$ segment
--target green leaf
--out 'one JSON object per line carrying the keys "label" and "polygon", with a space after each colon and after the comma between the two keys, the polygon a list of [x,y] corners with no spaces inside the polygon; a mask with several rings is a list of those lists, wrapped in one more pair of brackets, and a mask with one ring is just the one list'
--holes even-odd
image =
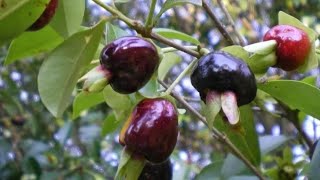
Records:
{"label": "green leaf", "polygon": [[164,28],[154,28],[153,31],[154,32],[160,35],[170,39],[176,39],[192,43],[198,45],[201,43],[195,38],[182,32],[170,29]]}
{"label": "green leaf", "polygon": [[249,176],[241,175],[243,176],[240,175],[238,176],[234,176],[229,178],[228,180],[259,180],[259,178],[255,176]]}
{"label": "green leaf", "polygon": [[242,106],[238,109],[240,109],[240,125],[236,125],[239,127],[232,127],[229,123],[222,120],[221,116],[217,116],[219,117],[214,121],[214,127],[215,127],[222,132],[226,134],[226,135],[230,140],[243,154],[247,159],[255,165],[259,165],[260,163],[260,151],[258,139],[257,134],[255,130],[255,127],[253,117],[253,113],[249,105],[245,105],[247,106]]}
{"label": "green leaf", "polygon": [[115,92],[111,87],[112,86],[107,86],[103,91],[104,98],[109,107],[114,110],[115,115],[118,121],[122,121],[125,120],[130,112],[132,105],[131,99],[130,99],[129,95],[126,95]]}
{"label": "green leaf", "polygon": [[312,29],[305,26],[304,24],[294,17],[291,16],[281,11],[280,11],[278,15],[279,20],[279,24],[281,24],[290,25],[298,28],[301,29],[307,33],[309,37],[310,41],[310,43],[312,46],[308,56],[305,64],[298,68],[298,71],[302,73],[307,71],[318,66],[317,55],[316,57],[315,48],[315,41],[318,37],[318,34]]}
{"label": "green leaf", "polygon": [[159,84],[157,80],[157,76],[155,73],[150,80],[149,80],[147,84],[138,91],[143,97],[150,98],[154,98],[159,96],[161,94],[158,92]]}
{"label": "green leaf", "polygon": [[47,26],[42,29],[38,31],[25,32],[12,41],[9,48],[7,56],[4,62],[5,65],[8,65],[18,60],[39,54],[45,52],[47,52],[53,49],[63,42],[64,39],[54,30],[49,26]]}
{"label": "green leaf", "polygon": [[195,178],[197,180],[209,180],[207,179],[214,180],[220,180],[220,173],[223,163],[223,161],[216,161],[204,167],[201,171]]}
{"label": "green leaf", "polygon": [[41,99],[44,104],[51,113],[56,117],[60,117],[69,104],[72,92],[75,87],[76,83],[82,72],[91,61],[99,44],[103,32],[105,21],[101,21],[101,22],[91,29],[77,33],[73,35],[51,52],[49,56],[46,60],[42,65],[39,72],[38,77],[38,87]]}
{"label": "green leaf", "polygon": [[258,43],[256,43],[243,47],[247,52],[254,53],[261,55],[267,55],[275,51],[277,43],[275,40],[271,40],[267,41],[263,41]]}
{"label": "green leaf", "polygon": [[166,0],[164,4],[163,4],[161,9],[159,13],[154,17],[153,21],[156,22],[153,24],[157,24],[156,23],[160,18],[163,13],[172,8],[175,6],[184,5],[187,3],[193,4],[197,6],[202,6],[202,1],[200,0]]}
{"label": "green leaf", "polygon": [[171,68],[175,65],[181,62],[181,57],[175,53],[165,53],[161,62],[158,69],[158,77],[160,80],[164,80],[164,79]]}
{"label": "green leaf", "polygon": [[312,157],[309,170],[308,177],[309,180],[316,180],[320,179],[320,175],[319,171],[320,167],[320,143],[317,143],[316,147],[314,151],[313,157]]}
{"label": "green leaf", "polygon": [[221,170],[221,177],[223,177],[223,179],[227,179],[233,176],[240,174],[246,170],[247,170],[247,166],[239,159],[232,154],[228,154],[228,155],[224,162],[223,166]]}
{"label": "green leaf", "polygon": [[266,135],[259,138],[261,153],[263,155],[265,155],[274,150],[285,144],[285,143],[291,139],[292,139],[291,137],[283,136],[284,135],[276,136],[270,135]]}
{"label": "green leaf", "polygon": [[49,0],[36,0],[38,1],[32,0],[2,0],[0,8],[0,47],[4,43],[24,32],[28,28],[38,19],[44,10]]}
{"label": "green leaf", "polygon": [[121,121],[118,121],[114,113],[112,113],[107,116],[107,117],[104,121],[102,127],[101,135],[104,136],[113,132],[117,129],[120,124]]}
{"label": "green leaf", "polygon": [[73,0],[60,0],[58,4],[58,9],[57,7],[56,13],[50,24],[59,34],[65,38],[66,38],[79,31],[81,23],[82,23],[84,15],[85,9],[85,1]]}
{"label": "green leaf", "polygon": [[102,92],[98,93],[94,93],[80,92],[75,98],[73,104],[73,119],[77,118],[83,110],[87,109],[91,107],[101,103],[104,102],[104,97]]}
{"label": "green leaf", "polygon": [[110,43],[110,42],[114,41],[114,40],[124,36],[128,36],[129,35],[126,31],[122,29],[117,26],[115,26],[108,22],[106,25],[105,38],[106,44]]}
{"label": "green leaf", "polygon": [[246,62],[250,61],[249,60],[249,53],[242,47],[238,45],[234,45],[232,46],[228,46],[221,49],[221,51],[223,51],[229,53],[234,56]]}
{"label": "green leaf", "polygon": [[320,90],[316,87],[306,83],[300,81],[288,80],[272,80],[274,81],[269,81],[265,83],[258,84],[258,88],[269,94],[275,98],[290,106],[291,108],[298,109],[315,118],[320,119],[320,110],[319,112],[320,106],[319,102],[320,100]]}
{"label": "green leaf", "polygon": [[316,85],[317,77],[318,76],[308,76],[304,78],[301,80],[301,81],[314,86]]}
{"label": "green leaf", "polygon": [[0,151],[0,169],[6,164],[7,164],[8,161],[10,161],[10,157],[9,159],[8,154],[11,150],[11,146],[9,142],[5,139],[2,137],[0,137],[0,148],[1,146]]}

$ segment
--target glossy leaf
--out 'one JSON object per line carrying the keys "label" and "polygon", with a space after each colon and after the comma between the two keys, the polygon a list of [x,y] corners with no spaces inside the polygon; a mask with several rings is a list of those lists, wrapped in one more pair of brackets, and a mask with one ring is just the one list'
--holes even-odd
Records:
{"label": "glossy leaf", "polygon": [[249,60],[249,54],[243,47],[236,45],[232,45],[234,46],[228,46],[221,49],[221,51],[223,51],[229,53],[234,56],[237,57],[242,60],[246,62],[250,61]]}
{"label": "glossy leaf", "polygon": [[176,39],[181,40],[183,41],[192,43],[198,45],[201,43],[195,38],[182,32],[170,29],[164,28],[154,28],[153,31],[154,32],[160,35],[170,39]]}
{"label": "glossy leaf", "polygon": [[105,41],[106,45],[107,44],[113,41],[118,38],[125,36],[128,36],[129,35],[126,31],[122,29],[117,26],[112,25],[111,23],[107,23],[106,25],[105,38],[106,43]]}
{"label": "glossy leaf", "polygon": [[188,4],[187,3],[193,4],[197,6],[202,6],[202,1],[200,0],[166,0],[164,4],[163,4],[161,9],[160,11],[155,17],[153,21],[156,22],[160,19],[161,15],[168,10],[176,6]]}
{"label": "glossy leaf", "polygon": [[38,87],[41,99],[44,104],[51,113],[56,117],[60,117],[69,104],[71,99],[71,95],[79,77],[80,77],[82,72],[91,61],[98,46],[103,32],[105,22],[101,21],[100,23],[91,29],[74,34],[63,43],[50,53],[49,57],[46,60],[42,65],[39,72],[38,77]]}
{"label": "glossy leaf", "polygon": [[7,56],[4,63],[7,65],[19,60],[45,52],[47,52],[53,49],[63,42],[64,39],[54,30],[50,26],[46,26],[46,27],[38,31],[25,32],[13,40],[10,45]]}
{"label": "glossy leaf", "polygon": [[172,67],[177,64],[181,62],[181,57],[175,53],[165,53],[161,62],[158,69],[158,77],[160,80],[164,80],[164,79]]}
{"label": "glossy leaf", "polygon": [[157,80],[157,76],[155,73],[150,80],[149,80],[147,84],[138,91],[143,97],[150,98],[154,98],[159,96],[158,87],[159,89],[159,84]]}
{"label": "glossy leaf", "polygon": [[281,135],[279,136],[267,135],[259,138],[260,144],[261,154],[264,155],[265,155],[272,151],[277,149],[278,148],[283,145],[291,139],[293,138]]}
{"label": "glossy leaf", "polygon": [[79,31],[81,23],[82,23],[84,15],[85,9],[85,1],[73,0],[60,0],[58,4],[58,9],[57,7],[56,13],[50,24],[59,34],[65,38],[66,38]]}
{"label": "glossy leaf", "polygon": [[320,110],[319,112],[320,106],[319,102],[320,100],[320,90],[316,87],[306,83],[300,81],[288,80],[272,80],[274,81],[269,81],[265,83],[258,84],[258,88],[269,94],[275,98],[283,102],[291,107],[291,108],[298,109],[320,120]]}
{"label": "glossy leaf", "polygon": [[264,41],[245,46],[244,48],[247,52],[254,53],[261,55],[265,55],[269,54],[274,51],[275,51],[277,43],[275,40],[270,40],[268,41]]}
{"label": "glossy leaf", "polygon": [[233,176],[238,175],[246,171],[247,170],[247,166],[239,159],[232,154],[228,154],[228,155],[224,162],[223,166],[221,170],[221,177],[223,177],[223,179],[228,179]]}
{"label": "glossy leaf", "polygon": [[220,173],[223,163],[223,161],[216,161],[204,167],[201,171],[196,177],[195,179],[198,180],[209,180],[207,179],[214,180],[220,180]]}
{"label": "glossy leaf", "polygon": [[313,158],[312,156],[311,164],[309,169],[308,178],[310,180],[316,180],[320,179],[320,175],[319,171],[320,167],[320,143],[317,143],[317,145],[314,151]]}
{"label": "glossy leaf", "polygon": [[0,46],[7,41],[17,36],[22,33],[34,23],[40,16],[44,10],[49,0],[36,0],[38,1],[30,0],[7,0],[2,2],[0,9],[0,26],[1,24],[0,33]]}
{"label": "glossy leaf", "polygon": [[101,103],[105,101],[104,100],[103,93],[94,93],[80,92],[75,98],[73,104],[73,119],[77,118],[83,110],[85,110],[91,107]]}
{"label": "glossy leaf", "polygon": [[242,106],[238,109],[240,109],[240,125],[231,126],[229,123],[224,120],[219,116],[215,121],[214,119],[214,127],[215,127],[222,132],[226,134],[226,135],[230,140],[245,156],[251,162],[255,165],[261,164],[260,163],[260,151],[258,139],[254,124],[253,117],[253,113],[250,107],[251,106],[245,105],[247,106]]}

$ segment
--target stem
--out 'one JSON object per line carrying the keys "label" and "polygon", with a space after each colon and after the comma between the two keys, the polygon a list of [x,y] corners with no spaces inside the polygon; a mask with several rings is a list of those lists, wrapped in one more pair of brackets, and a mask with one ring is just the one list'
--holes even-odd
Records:
{"label": "stem", "polygon": [[[165,47],[167,48],[163,48],[161,49],[162,53],[166,53],[173,52],[177,51],[178,49],[171,47]],[[184,46],[185,48],[196,51],[197,49],[198,51],[198,47],[196,46]]]}
{"label": "stem", "polygon": [[202,0],[202,5],[204,9],[215,24],[220,32],[224,37],[230,45],[233,44],[237,44],[232,38],[228,31],[225,28],[221,23],[220,21],[213,12],[210,8],[207,2],[205,1],[207,0]]}
{"label": "stem", "polygon": [[145,24],[145,28],[148,29],[150,29],[154,26],[152,18],[153,18],[154,13],[157,0],[152,0],[151,3],[151,4],[148,16],[147,15],[147,20]]}
{"label": "stem", "polygon": [[230,14],[226,8],[223,2],[221,1],[223,0],[217,0],[218,3],[220,7],[226,16],[227,20],[228,20],[233,30],[234,31],[236,36],[238,37],[240,45],[243,46],[247,45],[246,44],[243,37],[236,29],[235,24]]}
{"label": "stem", "polygon": [[165,92],[166,95],[169,95],[172,91],[174,88],[187,73],[194,67],[199,60],[200,59],[194,59],[179,75],[174,82],[170,85]]}
{"label": "stem", "polygon": [[[233,154],[243,161],[252,171],[254,173],[260,178],[258,179],[264,180],[263,174],[250,162],[226,136],[215,128],[216,127],[212,127],[211,129],[213,133],[212,136],[216,138],[221,142],[228,146]],[[208,126],[207,122],[205,117],[204,117],[179,95],[173,91],[171,91],[171,96],[173,97],[180,103],[195,116],[202,122],[207,126]],[[168,86],[162,81],[158,79],[158,81],[164,88],[168,88]]]}
{"label": "stem", "polygon": [[108,5],[107,5],[101,1],[99,0],[91,0],[94,2],[112,14],[116,16],[123,21],[128,25],[132,27],[135,26],[135,21],[129,18],[119,11],[113,7]]}

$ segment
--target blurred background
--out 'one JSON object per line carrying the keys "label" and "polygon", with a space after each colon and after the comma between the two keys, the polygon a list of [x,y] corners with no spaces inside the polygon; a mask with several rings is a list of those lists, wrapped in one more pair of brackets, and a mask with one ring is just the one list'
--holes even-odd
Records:
{"label": "blurred background", "polygon": [[[32,58],[24,59],[8,66],[3,66],[3,61],[7,53],[9,45],[0,47],[0,179],[109,179],[113,179],[117,168],[122,147],[118,142],[118,135],[119,129],[112,130],[108,129],[108,120],[113,116],[108,116],[111,112],[107,105],[103,103],[82,113],[80,117],[74,120],[71,119],[72,110],[71,106],[63,119],[56,119],[49,113],[41,102],[37,88],[37,74],[46,54]],[[261,41],[264,34],[271,26],[277,24],[277,14],[281,10],[299,19],[320,34],[320,0],[285,0],[281,1],[271,0],[225,0],[224,4],[234,21],[234,26],[240,34],[245,45]],[[187,112],[179,117],[180,135],[174,152],[171,156],[174,170],[174,179],[194,179],[203,167],[225,158],[225,148],[217,141],[211,137],[210,133],[202,123]],[[277,167],[276,163],[272,161],[273,157],[281,156],[285,146],[293,155],[293,162],[309,161],[308,149],[300,140],[297,135],[298,131],[289,121],[280,115],[282,110],[272,100],[262,102],[263,109],[259,107],[254,108],[256,130],[259,135],[270,135],[274,136],[283,135],[295,137],[280,148],[263,157],[263,165],[265,169]],[[162,15],[157,27],[163,27],[178,30],[197,38],[203,46],[213,50],[217,50],[227,45],[226,41],[201,8],[189,4],[171,9]],[[134,0],[123,4],[117,4],[118,8],[128,16],[137,20],[144,21],[147,15],[150,1],[146,0]],[[185,77],[174,90],[184,96],[194,107],[199,109],[199,95],[191,85],[189,77]],[[110,15],[91,1],[86,0],[86,12],[83,25],[88,26],[94,25],[101,17],[109,17]],[[320,125],[319,120],[301,114],[301,126],[310,140],[315,141],[320,135]],[[287,73],[271,67],[268,73],[272,75],[280,75],[287,79],[293,79],[300,80],[307,76],[315,76],[315,84],[319,86],[319,67],[305,74]],[[188,64],[192,58],[184,53],[178,53],[182,61],[172,69],[165,82],[171,83]],[[227,19],[218,2],[211,0],[211,7],[220,20],[234,37],[238,37],[233,30],[233,24]],[[111,19],[112,24],[117,25],[131,34],[136,33],[128,28],[124,23]],[[164,0],[159,0],[155,11],[159,11]],[[298,169],[299,173],[303,169]],[[318,47],[319,41],[316,41]]]}

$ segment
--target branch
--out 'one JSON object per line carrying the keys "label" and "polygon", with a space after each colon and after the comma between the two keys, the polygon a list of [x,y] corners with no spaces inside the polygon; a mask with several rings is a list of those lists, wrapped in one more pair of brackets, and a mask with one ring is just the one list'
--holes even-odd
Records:
{"label": "branch", "polygon": [[236,30],[235,24],[230,14],[226,8],[223,2],[221,1],[223,0],[217,0],[220,7],[226,16],[226,17],[230,24],[236,36],[238,37],[240,45],[243,46],[247,45],[246,44],[243,38],[240,33]]}
{"label": "branch", "polygon": [[237,44],[232,38],[228,31],[225,28],[221,23],[219,20],[210,8],[207,2],[205,1],[207,0],[202,0],[202,6],[206,12],[213,21],[217,27],[220,32],[224,37],[227,41],[229,45],[236,44]]}
{"label": "branch", "polygon": [[[224,144],[228,146],[233,154],[243,161],[251,170],[254,173],[262,180],[265,179],[260,171],[250,162],[226,136],[214,127],[212,127],[213,137],[214,137]],[[171,96],[173,97],[180,103],[195,116],[202,122],[207,126],[208,126],[207,122],[205,117],[204,117],[187,102],[179,95],[173,91],[171,91]],[[163,81],[159,80],[158,81],[163,87],[167,89],[169,87]]]}

